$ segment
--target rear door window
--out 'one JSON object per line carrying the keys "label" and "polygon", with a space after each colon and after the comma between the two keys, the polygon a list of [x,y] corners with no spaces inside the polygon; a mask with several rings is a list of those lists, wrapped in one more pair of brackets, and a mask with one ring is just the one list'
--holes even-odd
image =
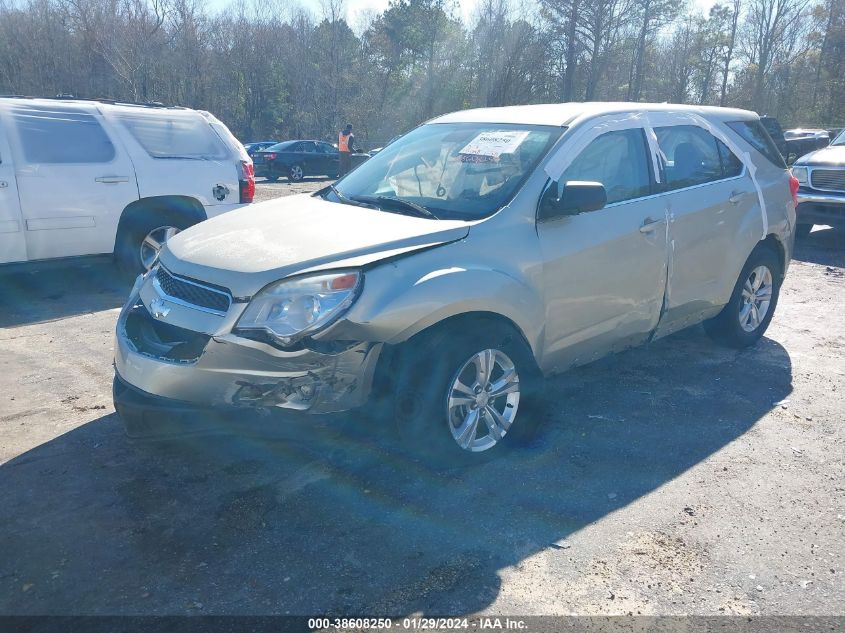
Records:
{"label": "rear door window", "polygon": [[18,133],[25,162],[32,164],[90,164],[111,162],[116,156],[115,147],[94,113],[57,104],[56,106],[19,106],[11,108],[11,115]]}
{"label": "rear door window", "polygon": [[774,166],[785,169],[786,167],[783,157],[769,134],[760,122],[755,120],[753,121],[742,121],[728,122],[727,125],[743,139],[770,161]]}
{"label": "rear door window", "polygon": [[655,128],[658,144],[665,160],[664,168],[665,174],[664,190],[674,190],[716,181],[724,178],[718,141],[714,136],[702,128],[692,125],[680,125]]}
{"label": "rear door window", "polygon": [[147,112],[122,112],[115,115],[140,145],[154,158],[215,159],[223,159],[227,157],[226,147],[205,119],[194,112],[158,110]]}
{"label": "rear door window", "polygon": [[565,171],[561,178],[561,182],[572,181],[594,181],[603,184],[607,193],[607,203],[611,204],[649,195],[650,187],[649,156],[643,130],[638,128],[608,132],[597,137],[577,156]]}

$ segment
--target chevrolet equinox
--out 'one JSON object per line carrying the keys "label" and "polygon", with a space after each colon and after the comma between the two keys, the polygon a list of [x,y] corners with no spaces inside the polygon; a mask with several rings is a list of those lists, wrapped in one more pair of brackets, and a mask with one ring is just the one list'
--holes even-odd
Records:
{"label": "chevrolet equinox", "polygon": [[471,110],[444,115],[414,129],[339,181],[314,194],[282,198],[228,213],[184,230],[168,241],[152,269],[138,278],[117,323],[115,404],[130,434],[144,434],[152,417],[183,408],[230,407],[286,408],[312,412],[332,412],[391,403],[380,421],[396,430],[418,454],[470,459],[532,432],[535,420],[527,406],[541,395],[543,377],[702,322],[713,339],[737,348],[755,344],[770,324],[792,250],[797,186],[755,112],[664,104],[566,103]]}

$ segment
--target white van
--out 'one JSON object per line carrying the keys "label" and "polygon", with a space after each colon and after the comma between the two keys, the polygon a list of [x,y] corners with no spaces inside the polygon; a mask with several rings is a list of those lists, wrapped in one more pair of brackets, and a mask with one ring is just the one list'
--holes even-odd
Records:
{"label": "white van", "polygon": [[0,97],[0,264],[113,253],[124,271],[134,275],[152,266],[164,242],[173,234],[203,220],[240,207],[252,201],[254,190],[253,164],[244,149],[224,125],[210,113],[183,108],[79,100]]}

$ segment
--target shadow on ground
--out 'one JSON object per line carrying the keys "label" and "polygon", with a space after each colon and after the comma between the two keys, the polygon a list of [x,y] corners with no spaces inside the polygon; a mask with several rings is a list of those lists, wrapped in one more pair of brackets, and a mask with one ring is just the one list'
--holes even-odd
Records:
{"label": "shadow on ground", "polygon": [[0,269],[0,327],[9,327],[55,320],[65,317],[119,307],[126,301],[132,283],[122,276],[111,258],[70,260],[28,264]]}
{"label": "shadow on ground", "polygon": [[587,525],[655,490],[739,437],[791,391],[791,362],[785,349],[767,338],[753,349],[739,352],[714,347],[698,328],[555,378],[547,387],[546,430],[534,446],[516,450],[484,465],[439,476],[379,446],[379,428],[340,431],[344,424],[304,432],[298,440],[278,441],[237,437],[198,437],[151,443],[134,443],[125,438],[115,415],[104,416],[0,465],[0,611],[5,614],[162,614],[195,613],[258,614],[437,614],[478,612],[492,604],[500,591],[500,571],[544,549],[561,550],[560,541]]}
{"label": "shadow on ground", "polygon": [[845,230],[835,229],[828,227],[817,226],[808,236],[796,240],[793,256],[796,260],[828,266],[845,267]]}

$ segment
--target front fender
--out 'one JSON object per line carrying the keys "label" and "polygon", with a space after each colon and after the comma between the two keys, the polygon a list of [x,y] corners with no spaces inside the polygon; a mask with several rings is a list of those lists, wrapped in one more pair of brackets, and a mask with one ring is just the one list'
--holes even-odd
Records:
{"label": "front fender", "polygon": [[422,331],[448,318],[471,312],[493,313],[509,319],[520,330],[533,351],[535,358],[539,358],[543,337],[544,313],[542,298],[534,288],[505,271],[492,268],[449,265],[404,271],[409,260],[405,260],[366,272],[364,294],[346,317],[316,338],[375,341],[396,344],[403,342]]}

